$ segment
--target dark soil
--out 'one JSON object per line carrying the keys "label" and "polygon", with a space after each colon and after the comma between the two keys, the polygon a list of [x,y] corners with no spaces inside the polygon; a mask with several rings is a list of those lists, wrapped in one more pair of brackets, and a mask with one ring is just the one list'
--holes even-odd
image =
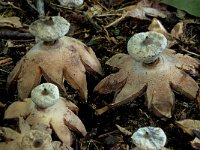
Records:
{"label": "dark soil", "polygon": [[[102,27],[115,20],[118,16],[96,17],[88,19],[84,13],[89,8],[87,7],[92,6],[98,2],[108,9],[118,9],[126,5],[134,4],[136,1],[132,0],[120,1],[113,6],[110,3],[110,7],[106,6],[104,2],[100,0],[86,0],[87,5],[76,11],[58,7],[50,4],[51,2],[55,4],[58,2],[51,0],[46,0],[45,10],[48,16],[59,14],[71,22],[71,32],[67,35],[78,39],[90,46],[94,50],[102,65],[104,72],[104,76],[99,76],[95,77],[91,75],[87,74],[89,97],[87,103],[82,103],[77,93],[66,84],[69,88],[68,93],[73,98],[80,110],[79,112],[79,116],[87,128],[88,134],[85,138],[79,140],[73,145],[77,149],[82,149],[95,150],[106,149],[119,150],[128,149],[127,146],[131,146],[130,137],[123,134],[116,128],[115,123],[127,129],[132,132],[136,131],[139,127],[150,126],[161,127],[165,132],[168,138],[166,147],[172,149],[178,150],[185,149],[192,149],[189,142],[194,138],[184,133],[175,125],[175,121],[188,118],[189,119],[200,119],[200,115],[199,110],[195,102],[175,92],[176,100],[175,107],[172,118],[168,120],[161,120],[155,116],[146,108],[144,96],[140,97],[126,105],[110,110],[99,117],[95,115],[95,109],[100,108],[111,102],[115,94],[102,95],[93,92],[93,89],[98,82],[106,76],[118,70],[109,67],[104,63],[112,56],[118,53],[127,53],[126,46],[128,39],[135,33],[147,31],[147,29],[152,20],[148,21],[130,18],[125,19],[116,26],[108,28],[106,32]],[[3,108],[0,108],[0,126],[8,126],[16,129],[16,121],[3,120],[3,116],[4,112],[9,105],[17,99],[17,92],[14,96],[6,94],[6,80],[9,73],[14,67],[16,63],[32,46],[35,42],[33,38],[27,40],[23,39],[7,39],[7,37],[3,37],[0,40],[0,57],[6,56],[13,58],[13,64],[5,65],[0,66],[0,101],[7,105]],[[185,27],[183,38],[180,40],[172,48],[180,53],[186,54],[199,59],[197,55],[200,55],[200,25],[195,23],[190,23]],[[24,25],[28,25],[32,22],[38,19],[38,13],[28,5],[25,4],[26,0],[21,0],[21,4],[16,0],[9,0],[16,6],[23,9],[19,10],[9,6],[0,7],[0,15],[7,16],[16,16],[20,17],[21,21]],[[175,15],[176,10],[172,8],[168,8],[173,13],[168,18],[160,20],[169,32],[177,22],[182,20]],[[187,14],[185,19],[192,19],[198,22],[200,20]],[[6,44],[9,40],[14,43],[13,47],[7,48]],[[194,77],[198,84],[200,80],[198,77]],[[190,52],[197,54],[193,56]],[[182,49],[188,50],[184,52]]]}

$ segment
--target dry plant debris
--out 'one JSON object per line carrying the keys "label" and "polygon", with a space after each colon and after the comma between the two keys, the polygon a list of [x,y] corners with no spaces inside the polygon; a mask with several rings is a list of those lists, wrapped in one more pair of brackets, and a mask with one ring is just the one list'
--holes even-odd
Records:
{"label": "dry plant debris", "polygon": [[18,17],[4,17],[0,16],[0,27],[4,27],[17,28],[21,28],[22,26],[21,21],[20,23],[20,18]]}
{"label": "dry plant debris", "polygon": [[82,0],[58,0],[60,4],[60,5],[69,7],[70,8],[74,8],[78,7],[82,5],[84,1]]}
{"label": "dry plant debris", "polygon": [[117,129],[125,135],[128,136],[132,135],[132,133],[125,128],[120,126],[116,124]]}
{"label": "dry plant debris", "polygon": [[193,140],[190,142],[192,147],[196,149],[200,149],[200,120],[184,119],[185,120],[177,121],[176,122],[177,126],[179,127],[185,132],[194,137],[195,137],[194,140]]}
{"label": "dry plant debris", "polygon": [[2,66],[7,65],[12,63],[12,58],[8,57],[0,57],[0,66]]}
{"label": "dry plant debris", "polygon": [[196,137],[193,141],[190,142],[192,147],[195,149],[199,150],[200,148],[200,139]]}
{"label": "dry plant debris", "polygon": [[0,108],[2,108],[6,106],[6,104],[3,104],[1,101],[0,104]]}
{"label": "dry plant debris", "polygon": [[56,84],[65,94],[66,90],[64,86],[64,79],[75,89],[79,91],[81,97],[86,100],[87,98],[87,91],[86,70],[90,73],[97,73],[102,74],[102,71],[100,63],[92,49],[88,47],[80,41],[71,37],[63,36],[68,32],[70,24],[63,18],[59,16],[54,17],[48,17],[42,18],[34,22],[30,26],[30,32],[42,41],[38,43],[18,62],[16,66],[13,70],[9,75],[7,80],[7,84],[8,90],[13,88],[13,83],[17,82],[18,95],[19,99],[23,99],[28,97],[32,89],[39,84],[42,76],[49,82]]}
{"label": "dry plant debris", "polygon": [[149,109],[153,111],[156,116],[163,118],[170,118],[172,115],[172,111],[174,107],[174,102],[175,98],[174,95],[173,90],[176,91],[192,100],[196,100],[200,104],[199,100],[200,95],[198,95],[199,87],[195,80],[186,73],[190,71],[195,74],[197,74],[200,65],[199,61],[189,56],[180,54],[176,54],[176,52],[170,49],[166,49],[167,44],[167,40],[164,35],[156,32],[143,32],[134,35],[129,41],[127,47],[129,55],[121,53],[115,55],[106,62],[106,64],[119,69],[119,72],[110,75],[105,78],[95,87],[94,91],[104,94],[112,92],[116,92],[116,97],[114,98],[114,102],[102,108],[97,110],[97,114],[101,114],[109,109],[132,101],[145,93],[146,99],[146,103]]}
{"label": "dry plant debris", "polygon": [[154,17],[158,17],[165,18],[166,16],[167,15],[162,12],[156,9],[150,7],[146,7],[134,5],[130,5],[132,6],[128,6],[118,10],[116,10],[116,14],[121,14],[121,17],[117,19],[113,22],[105,26],[107,28],[117,24],[118,23],[123,20],[127,17],[131,17],[144,20],[151,20],[147,17],[149,16]]}
{"label": "dry plant debris", "polygon": [[183,131],[192,136],[194,136],[194,132],[193,131],[195,130],[200,132],[200,120],[185,119],[184,120],[176,121],[176,125],[182,129]]}
{"label": "dry plant debris", "polygon": [[7,110],[6,109],[4,118],[7,119],[18,118],[16,117],[22,116],[26,119],[27,123],[31,125],[31,128],[35,128],[38,124],[43,124],[53,129],[62,142],[70,146],[73,142],[73,136],[71,130],[72,130],[84,136],[87,134],[85,127],[82,122],[75,113],[79,112],[78,111],[78,107],[76,105],[60,96],[59,98],[58,87],[50,83],[44,83],[34,88],[31,93],[31,98],[27,98],[22,102],[15,102],[9,106]]}
{"label": "dry plant debris", "polygon": [[149,31],[153,31],[155,32],[162,33],[168,40],[168,48],[172,47],[175,43],[176,44],[177,41],[175,40],[181,40],[181,39],[183,35],[184,23],[182,21],[176,24],[173,28],[170,33],[167,31],[160,21],[156,18],[152,19],[152,21],[148,28]]}
{"label": "dry plant debris", "polygon": [[[1,135],[0,148],[2,150],[72,150],[72,148],[64,144],[60,144],[62,143],[57,141],[52,141],[52,139],[50,135],[47,131],[41,130],[31,130],[30,126],[28,125],[26,121],[25,121],[21,118],[19,118],[19,132],[7,127],[0,127],[0,137]],[[40,125],[38,125],[38,128],[40,128]]]}

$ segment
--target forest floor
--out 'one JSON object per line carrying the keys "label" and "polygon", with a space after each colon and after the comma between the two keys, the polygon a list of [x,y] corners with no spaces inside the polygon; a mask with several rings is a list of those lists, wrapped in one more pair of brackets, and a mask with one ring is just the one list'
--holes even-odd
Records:
{"label": "forest floor", "polygon": [[[73,145],[75,149],[101,150],[105,149],[120,150],[131,148],[130,136],[125,135],[117,129],[116,124],[121,126],[132,132],[134,132],[141,127],[150,126],[159,127],[163,129],[167,136],[167,141],[166,148],[179,150],[184,149],[192,149],[190,142],[193,138],[176,126],[175,121],[186,119],[200,119],[200,114],[197,104],[180,94],[175,92],[175,105],[172,118],[167,120],[162,120],[158,118],[151,112],[150,112],[145,104],[145,97],[142,96],[129,103],[108,111],[99,116],[95,115],[95,109],[100,108],[107,104],[111,103],[114,97],[114,93],[103,95],[93,92],[94,88],[101,79],[112,73],[117,71],[104,63],[112,56],[118,53],[127,53],[126,45],[130,37],[136,33],[148,31],[148,27],[151,23],[153,17],[149,17],[148,21],[136,18],[128,17],[117,24],[106,29],[105,26],[117,19],[118,15],[92,16],[88,15],[88,10],[92,7],[97,5],[101,7],[104,13],[119,9],[127,6],[136,4],[139,1],[129,0],[113,0],[108,1],[104,0],[85,0],[85,4],[80,8],[75,10],[62,7],[55,0],[46,0],[45,7],[46,16],[54,16],[59,15],[67,19],[71,24],[70,32],[66,35],[80,40],[88,46],[90,46],[95,52],[102,65],[104,72],[104,76],[99,76],[95,77],[91,75],[87,74],[87,78],[89,95],[87,103],[81,102],[80,98],[76,91],[69,87],[67,93],[73,98],[79,108],[79,116],[87,128],[88,135]],[[0,65],[0,100],[5,106],[0,108],[0,126],[8,126],[16,129],[16,122],[3,119],[4,112],[9,105],[17,99],[17,93],[13,96],[6,94],[6,81],[9,73],[14,67],[17,61],[21,59],[26,53],[35,43],[34,37],[30,35],[22,37],[3,35],[1,31],[10,30],[28,33],[28,25],[39,18],[36,10],[32,9],[29,4],[24,4],[29,0],[10,0],[9,3],[5,0],[4,2],[0,2],[0,16],[7,17],[19,17],[23,27],[18,29],[11,27],[6,27],[0,24],[0,59],[10,58],[13,60]],[[198,59],[200,55],[200,19],[187,14],[183,18],[177,17],[177,9],[170,7],[166,7],[170,13],[166,18],[158,18],[162,23],[168,32],[179,22],[186,20],[191,21],[183,27],[182,39],[178,40],[171,48],[179,53],[186,54]],[[196,82],[200,84],[200,78],[195,78]]]}

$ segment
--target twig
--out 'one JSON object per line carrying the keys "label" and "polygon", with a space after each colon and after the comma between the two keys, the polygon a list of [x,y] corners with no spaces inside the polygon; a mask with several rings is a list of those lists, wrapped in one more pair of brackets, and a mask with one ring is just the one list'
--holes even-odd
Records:
{"label": "twig", "polygon": [[100,6],[108,12],[109,10],[99,2],[97,2]]}
{"label": "twig", "polygon": [[101,17],[114,16],[122,16],[122,14],[100,14],[102,15],[97,15],[94,17]]}
{"label": "twig", "polygon": [[143,109],[139,109],[141,113],[145,115],[149,120],[150,118],[147,114],[147,113],[142,110]]}
{"label": "twig", "polygon": [[89,142],[87,146],[87,149],[89,150],[91,143],[95,144],[92,146],[95,146],[96,149],[99,150],[99,149],[96,145],[95,143],[100,144],[100,142],[95,140],[91,140],[93,139],[89,140]]}
{"label": "twig", "polygon": [[15,9],[17,9],[21,11],[24,11],[22,9],[16,6],[11,2],[4,2],[0,1],[0,4],[6,6],[8,5]]}
{"label": "twig", "polygon": [[0,57],[0,66],[7,65],[12,63],[12,58]]}
{"label": "twig", "polygon": [[114,25],[115,25],[121,21],[126,18],[127,14],[126,12],[125,14],[124,14],[119,18],[113,22],[106,26],[104,27],[107,28],[108,28]]}
{"label": "twig", "polygon": [[103,138],[111,134],[115,133],[119,133],[119,130],[113,130],[115,131],[108,132],[104,134],[99,135],[98,138]]}
{"label": "twig", "polygon": [[78,13],[82,13],[83,12],[78,10],[74,10],[71,8],[67,7],[55,4],[51,2],[50,5],[55,6],[57,7],[66,9],[70,12],[74,13],[74,12]]}
{"label": "twig", "polygon": [[9,74],[11,72],[1,69],[0,70],[1,71]]}
{"label": "twig", "polygon": [[105,36],[109,43],[111,42],[111,40],[108,32],[104,26],[103,27],[104,32],[105,30],[106,35],[107,36]]}
{"label": "twig", "polygon": [[0,38],[3,39],[32,39],[35,37],[33,35],[29,33],[20,32],[18,31],[7,30],[3,31],[0,31]]}
{"label": "twig", "polygon": [[127,130],[127,129],[116,124],[116,126],[120,132],[121,132],[125,135],[127,136],[131,136],[132,134],[133,133]]}
{"label": "twig", "polygon": [[200,57],[200,55],[193,52],[191,52],[183,48],[181,48],[181,50],[195,56]]}

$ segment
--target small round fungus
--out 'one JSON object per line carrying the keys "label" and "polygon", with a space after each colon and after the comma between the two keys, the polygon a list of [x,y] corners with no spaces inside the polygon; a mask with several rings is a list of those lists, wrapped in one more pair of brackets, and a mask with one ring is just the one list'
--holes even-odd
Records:
{"label": "small round fungus", "polygon": [[66,6],[70,8],[75,8],[81,6],[83,4],[83,0],[58,0],[59,2],[62,6]]}
{"label": "small round fungus", "polygon": [[162,51],[167,47],[167,40],[163,34],[150,31],[152,32],[143,32],[136,34],[129,39],[127,47],[128,53],[136,60],[145,63],[151,63],[155,61],[159,56]]}
{"label": "small round fungus", "polygon": [[67,33],[68,33],[70,27],[70,23],[67,20],[60,16],[54,16],[50,17],[45,17],[38,20],[37,20],[30,25],[29,29],[32,34],[36,37],[44,41],[53,41],[58,39],[62,37]]}
{"label": "small round fungus", "polygon": [[51,106],[55,104],[59,99],[59,91],[57,86],[51,83],[44,83],[34,88],[31,93],[31,98],[34,103],[39,107],[42,108],[46,108]]}
{"label": "small round fungus", "polygon": [[164,132],[161,128],[155,127],[143,127],[139,129],[131,136],[131,138],[133,142],[136,146],[138,148],[141,150],[159,150],[163,148],[165,146],[167,138]]}

